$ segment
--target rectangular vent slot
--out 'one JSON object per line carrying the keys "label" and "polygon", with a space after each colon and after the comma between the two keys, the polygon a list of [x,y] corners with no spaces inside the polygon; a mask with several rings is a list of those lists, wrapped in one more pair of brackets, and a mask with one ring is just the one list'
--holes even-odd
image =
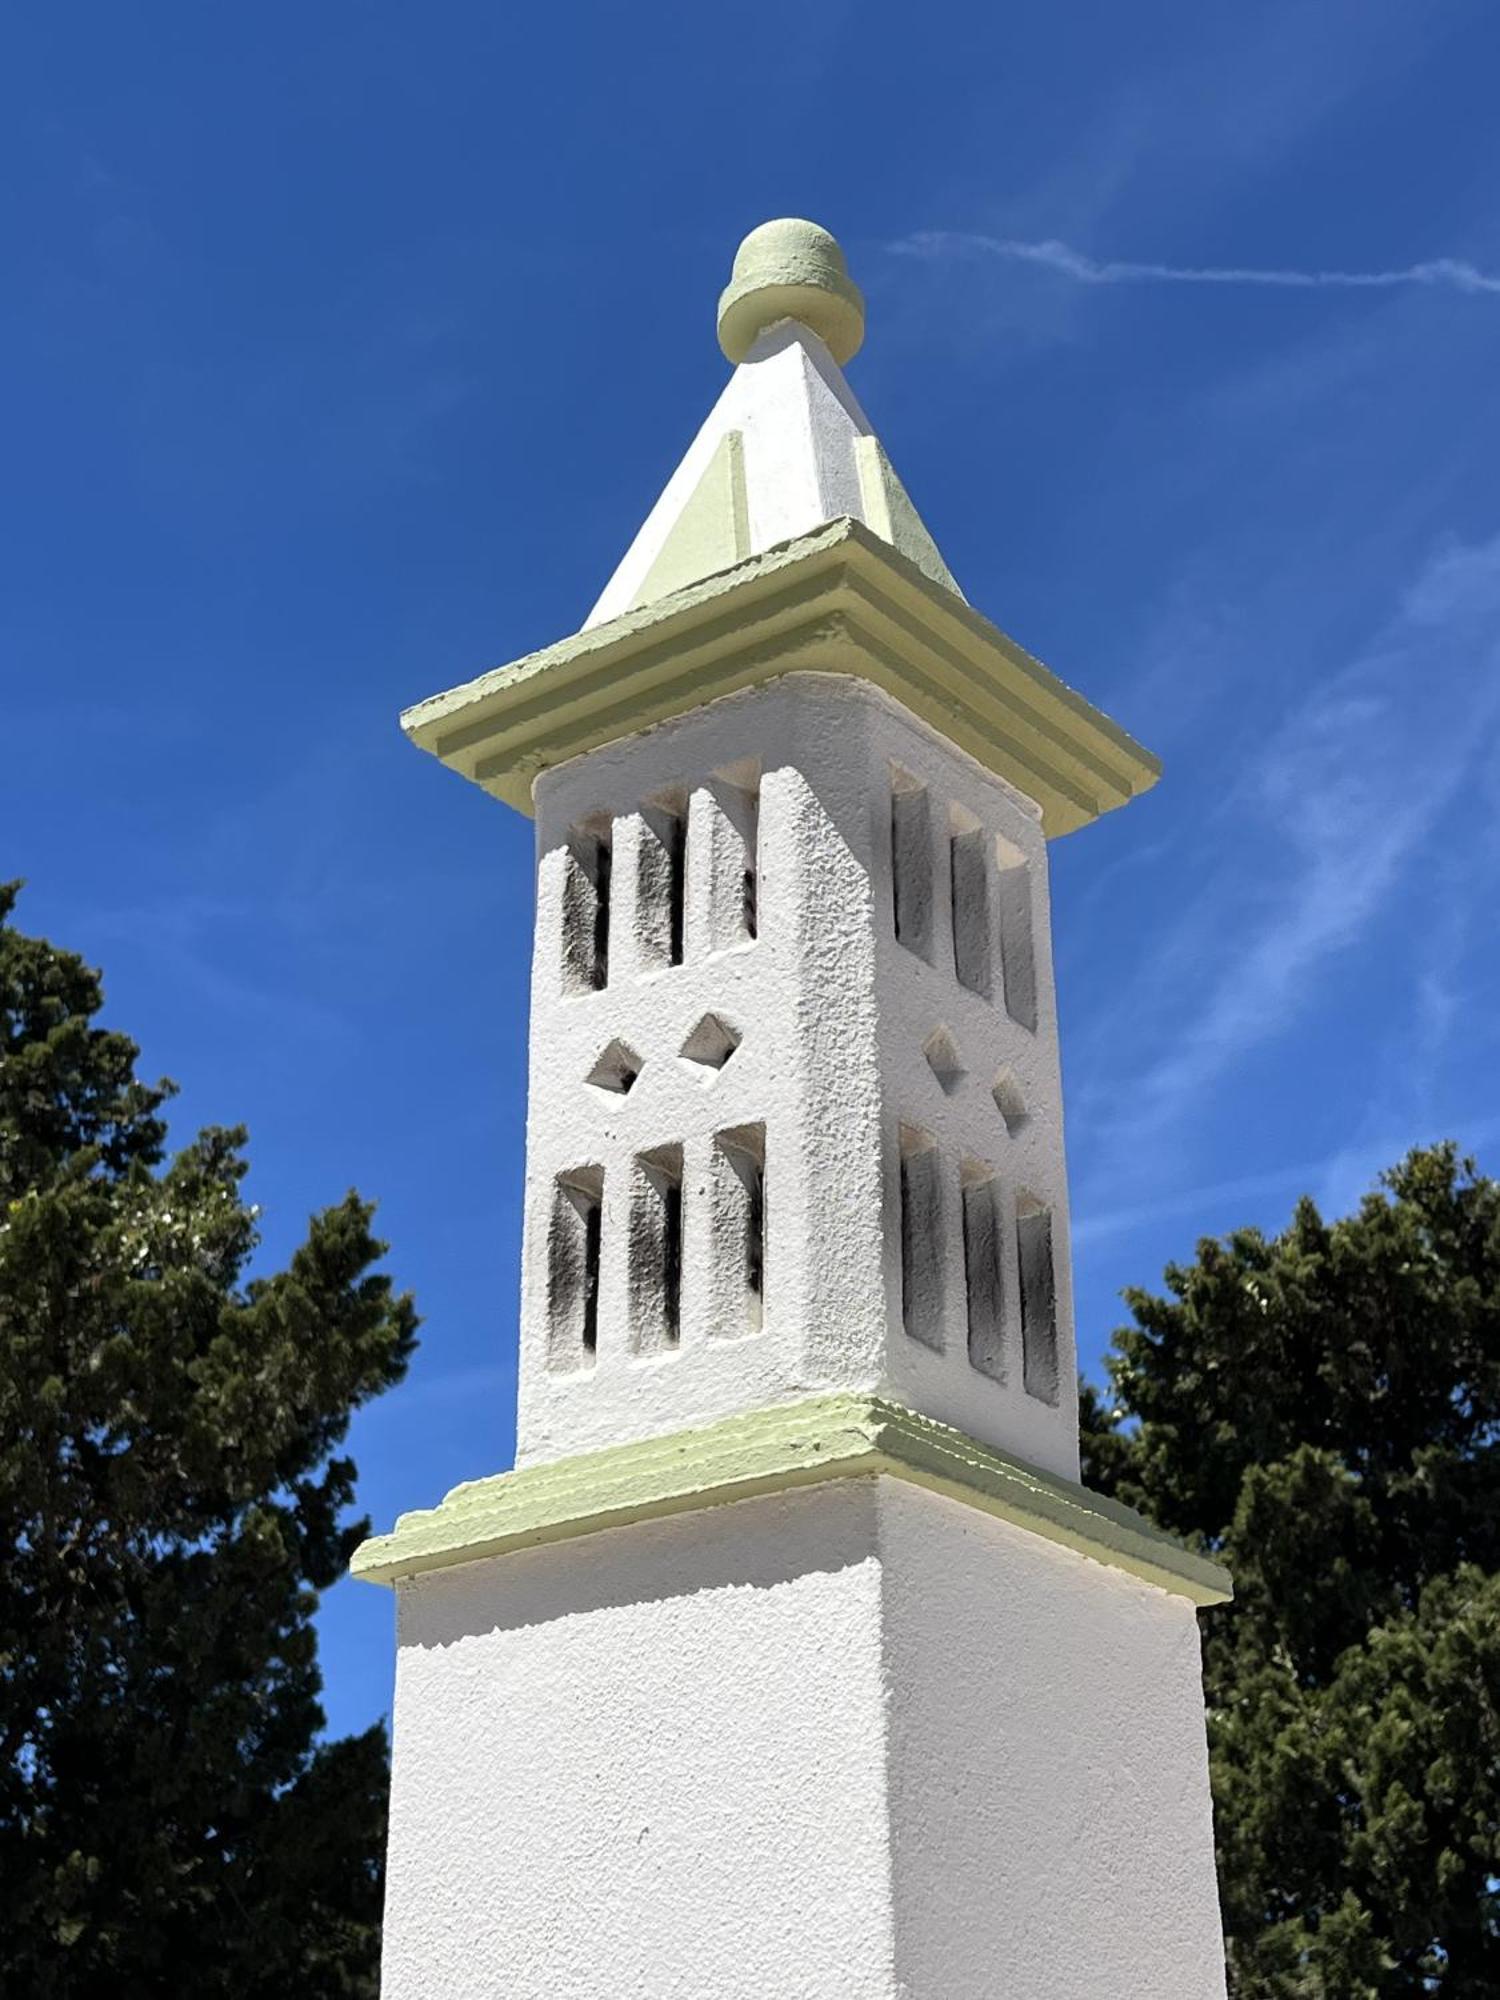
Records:
{"label": "rectangular vent slot", "polygon": [[741,920],[746,941],[754,941],[759,936],[759,807],[758,790],[752,789],[744,793],[743,831],[745,848],[741,887]]}
{"label": "rectangular vent slot", "polygon": [[903,1126],[900,1137],[899,1200],[903,1327],[910,1338],[938,1352],[943,1349],[942,1223],[938,1152],[930,1136]]}
{"label": "rectangular vent slot", "polygon": [[598,1336],[603,1173],[598,1166],[587,1166],[558,1177],[554,1185],[548,1237],[548,1368],[563,1371],[591,1366],[597,1353]]}
{"label": "rectangular vent slot", "polygon": [[999,922],[1005,1005],[1009,1017],[1025,1028],[1034,1032],[1037,1022],[1036,971],[1031,876],[1025,857],[1007,842],[996,839],[996,898]]}
{"label": "rectangular vent slot", "polygon": [[574,993],[602,989],[608,984],[612,846],[610,824],[606,821],[575,829],[569,840],[565,855],[562,900],[562,983],[565,992]]}
{"label": "rectangular vent slot", "polygon": [[1024,1193],[1017,1198],[1016,1228],[1021,1304],[1024,1388],[1029,1395],[1050,1404],[1056,1404],[1059,1392],[1059,1358],[1051,1209]]}
{"label": "rectangular vent slot", "polygon": [[715,1135],[714,1267],[725,1274],[726,1281],[721,1296],[724,1321],[716,1330],[729,1338],[759,1331],[763,1325],[765,1293],[765,1128],[758,1124],[730,1129]]}
{"label": "rectangular vent slot", "polygon": [[679,811],[667,815],[665,823],[665,843],[667,854],[668,890],[667,897],[667,929],[668,961],[672,966],[683,963],[684,949],[686,881],[686,815]]}
{"label": "rectangular vent slot", "polygon": [[759,932],[760,894],[758,867],[759,804],[759,771],[752,763],[741,763],[718,772],[694,794],[691,807],[693,850],[690,894],[694,906],[688,922],[694,950],[710,953],[732,949],[754,940]]}
{"label": "rectangular vent slot", "polygon": [[637,962],[644,971],[683,963],[685,935],[687,819],[684,807],[675,801],[662,801],[646,806],[641,815],[638,847],[636,913]]}
{"label": "rectangular vent slot", "polygon": [[954,830],[950,836],[950,875],[954,968],[959,983],[987,1000],[992,994],[992,955],[988,860],[984,833],[978,828]]}
{"label": "rectangular vent slot", "polygon": [[629,1247],[629,1277],[632,1349],[642,1355],[676,1348],[680,1338],[683,1236],[682,1148],[672,1144],[637,1157],[632,1195]]}
{"label": "rectangular vent slot", "polygon": [[989,1169],[978,1162],[965,1161],[962,1180],[963,1234],[969,1360],[976,1370],[998,1381],[1005,1379],[1001,1242],[994,1177]]}
{"label": "rectangular vent slot", "polygon": [[891,833],[894,932],[899,943],[920,956],[930,959],[934,901],[929,797],[924,785],[892,766]]}

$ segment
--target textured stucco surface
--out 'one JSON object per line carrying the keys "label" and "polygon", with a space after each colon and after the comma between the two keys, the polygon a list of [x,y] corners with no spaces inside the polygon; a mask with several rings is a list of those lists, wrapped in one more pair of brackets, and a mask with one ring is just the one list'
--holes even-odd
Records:
{"label": "textured stucco surface", "polygon": [[1222,1989],[1193,1613],[1177,1599],[939,1497],[870,1479],[755,1501],[425,1576],[401,1586],[384,2000],[605,2000],[765,2000],[1220,2000]]}
{"label": "textured stucco surface", "polygon": [[424,1577],[402,1587],[383,2000],[767,2000],[826,2000],[894,1994],[876,1526],[872,1488],[858,1485],[760,1502]]}
{"label": "textured stucco surface", "polygon": [[889,1808],[893,1847],[897,1991],[916,2000],[1221,2000],[1225,1990],[1195,1612],[1188,1603],[941,1498],[885,1480],[879,1508],[883,1643],[889,1698]]}
{"label": "textured stucco surface", "polygon": [[[538,919],[533,985],[518,1464],[705,1423],[731,1412],[847,1387],[887,1394],[1065,1478],[1077,1478],[1076,1392],[1060,1079],[1048,925],[1045,843],[1034,806],[870,687],[833,677],[788,676],[558,767],[537,785]],[[956,977],[946,854],[953,812],[1019,857],[1030,882],[1035,1027],[1007,1012],[996,924],[991,997],[968,991]],[[670,1351],[632,1352],[629,1206],[635,1159],[665,1145],[682,1147],[684,1222],[681,1343]],[[561,1368],[549,1339],[548,1238],[557,1179],[587,1167],[602,1172],[603,1218],[598,1350],[588,1366]],[[748,1334],[724,1299],[724,1263],[711,1234],[714,1134],[747,1126],[764,1128],[766,1199],[764,1319]],[[639,809],[663,795],[686,801],[688,894],[683,963],[642,959],[634,842],[646,836]],[[1055,1400],[1042,1402],[1023,1385],[1013,1205],[1022,1192],[1049,1205],[1053,1218],[1059,1377]],[[994,1172],[1002,1257],[1004,1380],[969,1361],[960,1185],[966,1162]],[[573,829],[606,820],[614,826],[608,982],[601,990],[570,991],[562,941]],[[936,1149],[938,1307],[925,1345],[905,1329],[898,1209],[902,1128],[928,1135]],[[725,772],[758,791],[757,937],[722,943],[713,928],[712,852]],[[924,956],[897,942],[893,927],[891,800],[894,768],[930,789],[924,856],[932,899]],[[708,1077],[679,1052],[710,1012],[741,1036],[731,1060]],[[627,1095],[589,1087],[590,1072],[613,1043],[629,1048],[641,1066]],[[965,1065],[961,1082],[945,1090],[924,1049],[942,1027]],[[1025,1119],[1008,1122],[992,1093],[1003,1070],[1025,1099]]]}

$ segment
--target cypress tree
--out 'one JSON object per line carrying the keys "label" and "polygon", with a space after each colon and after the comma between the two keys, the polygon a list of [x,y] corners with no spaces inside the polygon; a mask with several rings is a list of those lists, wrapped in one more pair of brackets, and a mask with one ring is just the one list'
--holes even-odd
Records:
{"label": "cypress tree", "polygon": [[100,980],[79,958],[13,928],[15,885],[0,890],[0,1715],[0,1991],[37,2000],[86,1995],[374,1996],[388,1756],[383,1729],[325,1742],[312,1613],[365,1529],[348,1518],[355,1468],[338,1450],[353,1409],[401,1378],[414,1342],[415,1310],[373,1267],[384,1251],[356,1194],[316,1215],[284,1271],[251,1276],[256,1212],[242,1199],[245,1133],[208,1129],[168,1160],[162,1111],[172,1086],[139,1081],[135,1044],[99,1023]]}
{"label": "cypress tree", "polygon": [[1348,1217],[1329,1224],[1308,1199],[1274,1239],[1251,1228],[1199,1244],[1195,1262],[1166,1269],[1166,1293],[1126,1292],[1134,1323],[1114,1336],[1108,1397],[1085,1396],[1085,1479],[1226,1557],[1235,1575],[1236,1601],[1204,1615],[1204,1655],[1220,1881],[1233,1993],[1240,2000],[1394,2000],[1394,1995],[1489,2000],[1500,1991],[1500,1188],[1447,1144],[1411,1152]]}

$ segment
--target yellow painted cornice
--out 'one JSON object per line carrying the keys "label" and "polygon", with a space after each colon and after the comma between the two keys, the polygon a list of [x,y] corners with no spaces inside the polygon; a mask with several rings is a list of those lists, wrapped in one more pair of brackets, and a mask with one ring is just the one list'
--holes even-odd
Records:
{"label": "yellow painted cornice", "polygon": [[1222,1564],[1159,1530],[1133,1510],[979,1443],[963,1432],[871,1394],[838,1393],[747,1412],[702,1428],[636,1441],[460,1485],[436,1508],[402,1515],[392,1533],[367,1540],[353,1556],[352,1575],[388,1585],[432,1570],[833,1480],[885,1476],[931,1490],[1203,1606],[1228,1600],[1232,1582]]}
{"label": "yellow painted cornice", "polygon": [[839,674],[875,685],[988,769],[1039,803],[1047,836],[1069,833],[1152,786],[1160,773],[1160,761],[997,628],[859,523],[845,517],[408,709],[401,724],[415,743],[514,808],[530,813],[533,781],[548,768],[733,693],[793,673]]}

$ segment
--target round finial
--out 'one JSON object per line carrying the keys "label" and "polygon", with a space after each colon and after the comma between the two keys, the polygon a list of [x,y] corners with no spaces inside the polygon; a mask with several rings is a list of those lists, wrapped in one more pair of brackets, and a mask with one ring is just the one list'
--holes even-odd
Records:
{"label": "round finial", "polygon": [[794,319],[818,334],[841,367],[857,352],[864,338],[864,299],[848,275],[843,253],[833,236],[816,224],[794,217],[764,222],[744,239],[734,259],[731,281],[718,302],[718,334],[721,347],[731,362],[741,363],[762,331],[782,319]]}

